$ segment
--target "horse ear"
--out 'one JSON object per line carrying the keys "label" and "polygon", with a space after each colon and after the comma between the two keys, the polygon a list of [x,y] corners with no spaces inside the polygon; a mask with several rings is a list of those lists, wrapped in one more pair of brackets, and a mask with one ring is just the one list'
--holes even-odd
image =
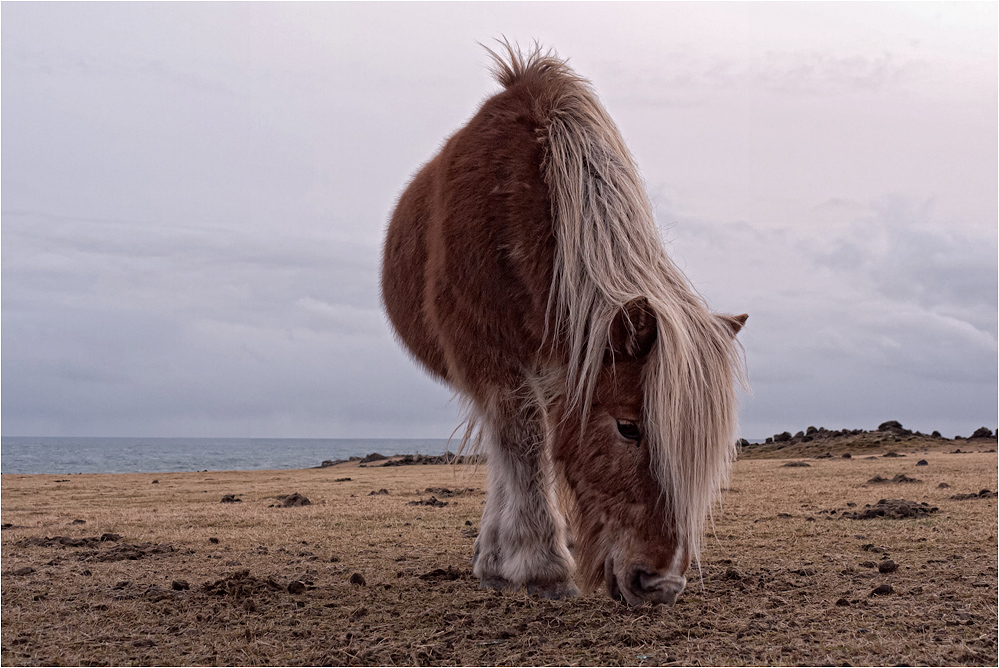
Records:
{"label": "horse ear", "polygon": [[656,316],[645,297],[640,297],[625,304],[615,315],[611,325],[609,347],[612,354],[616,357],[622,357],[634,359],[642,358],[649,354],[657,336],[657,323]]}
{"label": "horse ear", "polygon": [[743,314],[735,316],[720,314],[716,316],[718,317],[730,328],[732,336],[735,337],[742,328],[749,317],[748,314]]}

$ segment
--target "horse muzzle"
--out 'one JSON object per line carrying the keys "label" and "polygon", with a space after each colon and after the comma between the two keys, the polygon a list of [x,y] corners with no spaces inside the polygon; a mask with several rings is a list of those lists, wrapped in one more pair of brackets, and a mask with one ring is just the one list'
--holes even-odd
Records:
{"label": "horse muzzle", "polygon": [[655,605],[673,605],[686,584],[685,576],[652,571],[642,564],[632,564],[619,576],[614,566],[613,557],[607,557],[604,566],[604,577],[608,592],[611,597],[632,607],[638,607],[648,603]]}

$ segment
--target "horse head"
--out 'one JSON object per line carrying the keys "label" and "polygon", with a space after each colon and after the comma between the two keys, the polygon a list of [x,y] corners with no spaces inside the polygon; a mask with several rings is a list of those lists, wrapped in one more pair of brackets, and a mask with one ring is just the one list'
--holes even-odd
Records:
{"label": "horse head", "polygon": [[[656,316],[644,298],[631,301],[618,311],[612,320],[607,349],[584,420],[574,419],[570,410],[557,423],[553,452],[569,488],[578,572],[586,586],[595,587],[604,582],[611,596],[632,606],[673,603],[686,585],[685,573],[692,559],[691,538],[676,520],[670,492],[656,474],[644,412],[646,366],[658,335]],[[748,317],[718,315],[719,323],[734,336]]]}

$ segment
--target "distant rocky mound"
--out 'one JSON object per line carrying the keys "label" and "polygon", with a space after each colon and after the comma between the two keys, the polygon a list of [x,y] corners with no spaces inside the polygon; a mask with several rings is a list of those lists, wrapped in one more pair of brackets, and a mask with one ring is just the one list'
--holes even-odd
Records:
{"label": "distant rocky mound", "polygon": [[[450,453],[436,456],[426,455],[406,455],[399,459],[395,459],[387,461],[382,465],[386,467],[396,466],[419,465],[461,464],[473,463],[473,458],[467,456]],[[484,461],[481,457],[477,461]]]}
{"label": "distant rocky mound", "polygon": [[[766,438],[764,443],[753,444],[743,438],[737,441],[740,459],[814,457],[820,459],[836,457],[851,458],[851,451],[860,454],[891,448],[934,449],[959,441],[972,445],[978,449],[995,447],[998,429],[994,432],[986,427],[979,428],[968,438],[957,436],[953,439],[945,439],[937,430],[928,435],[904,428],[900,422],[891,419],[880,424],[876,430],[850,429],[830,430],[823,427],[810,426],[794,434],[787,431]],[[428,455],[416,454],[388,456],[375,452],[362,457],[353,455],[348,459],[324,460],[317,468],[326,468],[354,462],[360,467],[387,467],[419,465],[482,464],[486,462],[486,454],[462,455],[447,453],[440,455]],[[903,456],[891,453],[887,456]]]}
{"label": "distant rocky mound", "polygon": [[953,439],[946,439],[937,431],[927,434],[905,428],[897,420],[890,420],[880,424],[876,430],[850,429],[829,430],[824,427],[811,426],[794,434],[787,431],[766,438],[764,443],[754,445],[743,439],[739,439],[740,458],[787,458],[807,456],[829,457],[834,452],[841,453],[854,452],[861,453],[887,448],[936,449],[956,441],[963,441],[981,448],[995,448],[996,433],[985,427],[978,428],[968,439],[958,436]]}
{"label": "distant rocky mound", "polygon": [[364,457],[353,456],[348,459],[324,460],[320,466],[313,468],[326,468],[357,461],[360,467],[374,466],[379,467],[387,467],[417,465],[468,464],[485,462],[485,455],[468,456],[451,453],[446,453],[442,455],[424,455],[420,454],[389,457],[376,453],[371,453]]}

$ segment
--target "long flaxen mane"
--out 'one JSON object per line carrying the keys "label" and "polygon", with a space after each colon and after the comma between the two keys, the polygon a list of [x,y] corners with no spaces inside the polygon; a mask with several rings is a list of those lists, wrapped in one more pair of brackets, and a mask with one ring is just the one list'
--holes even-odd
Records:
{"label": "long flaxen mane", "polygon": [[496,79],[506,88],[530,80],[532,89],[541,91],[549,122],[542,138],[547,148],[542,174],[550,190],[552,214],[557,232],[557,251],[548,309],[549,335],[562,337],[571,355],[563,388],[584,419],[609,341],[612,319],[627,302],[644,297],[657,318],[657,338],[644,369],[644,436],[651,453],[653,472],[662,486],[679,534],[696,561],[706,516],[725,481],[734,456],[737,414],[736,383],[744,381],[741,349],[728,325],[713,314],[665,252],[639,171],[618,130],[587,81],[574,73],[563,59],[536,46],[526,54],[504,42],[506,59],[491,51]]}

